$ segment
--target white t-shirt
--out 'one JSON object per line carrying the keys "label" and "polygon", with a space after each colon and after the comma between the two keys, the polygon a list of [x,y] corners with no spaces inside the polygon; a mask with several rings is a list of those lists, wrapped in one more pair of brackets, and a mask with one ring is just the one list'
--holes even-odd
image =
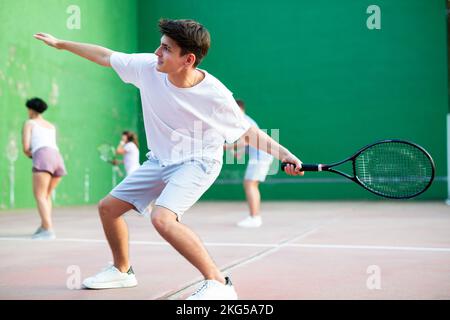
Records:
{"label": "white t-shirt", "polygon": [[125,151],[125,153],[123,157],[123,161],[125,169],[128,175],[130,174],[140,166],[139,159],[139,150],[136,145],[136,144],[132,142],[128,142],[122,147]]}
{"label": "white t-shirt", "polygon": [[[248,146],[249,162],[249,163],[264,162],[268,163],[269,164],[274,160],[273,156],[263,151],[257,149],[251,146]],[[248,115],[244,114],[245,117],[248,122],[252,125],[258,128],[260,128],[259,127],[255,121],[251,118]]]}
{"label": "white t-shirt", "polygon": [[251,126],[245,119],[234,99],[231,92],[217,79],[202,69],[206,77],[198,84],[190,88],[178,88],[170,82],[167,74],[156,71],[157,58],[156,54],[127,54],[115,52],[111,55],[110,61],[113,68],[124,82],[133,84],[140,89],[144,122],[148,146],[151,151],[151,156],[156,157],[162,165],[166,165],[183,162],[195,158],[209,158],[222,162],[224,142],[232,143],[239,139]]}

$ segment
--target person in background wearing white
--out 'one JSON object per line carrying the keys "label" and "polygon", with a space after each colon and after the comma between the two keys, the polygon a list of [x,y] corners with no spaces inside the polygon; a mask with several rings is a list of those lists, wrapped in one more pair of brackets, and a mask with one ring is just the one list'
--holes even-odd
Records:
{"label": "person in background wearing white", "polygon": [[[244,179],[244,188],[249,209],[249,216],[237,223],[237,226],[244,228],[259,228],[262,224],[262,220],[260,212],[261,202],[261,195],[259,189],[259,183],[264,182],[269,171],[274,158],[272,155],[257,149],[245,143],[244,139],[241,139],[234,144],[226,145],[224,149],[238,150],[235,155],[240,158],[242,155],[239,150],[247,149],[249,154],[248,163]],[[245,104],[243,100],[236,100],[236,102],[244,114],[244,116],[249,123],[258,129],[257,123],[245,113]]]}
{"label": "person in background wearing white", "polygon": [[122,137],[120,142],[116,150],[116,154],[123,155],[123,162],[126,172],[127,176],[140,167],[139,158],[140,157],[138,140],[137,136],[134,132],[130,131],[122,131]]}

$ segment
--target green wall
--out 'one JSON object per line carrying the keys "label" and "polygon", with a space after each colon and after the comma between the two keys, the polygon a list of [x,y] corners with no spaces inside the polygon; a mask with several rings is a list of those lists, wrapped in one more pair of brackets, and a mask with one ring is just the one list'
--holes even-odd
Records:
{"label": "green wall", "polygon": [[[230,0],[226,1],[200,0],[178,0],[152,1],[140,0],[139,5],[139,43],[141,51],[153,51],[158,44],[157,20],[161,17],[195,19],[206,25],[212,35],[212,48],[201,66],[217,77],[240,98],[246,101],[248,113],[258,122],[261,128],[279,129],[281,143],[299,156],[303,162],[336,162],[348,156],[364,145],[386,138],[397,138],[411,140],[425,147],[435,159],[438,179],[420,199],[441,199],[446,197],[446,147],[447,81],[446,6],[444,0],[353,0],[341,1],[319,0],[315,1],[293,0],[272,1],[264,0]],[[311,173],[300,179],[294,179],[281,174],[270,176],[262,187],[263,199],[377,199],[357,186],[329,173]],[[245,165],[225,165],[217,182],[202,199],[244,199],[241,184]],[[373,3],[381,8],[381,30],[369,30],[365,24],[370,15],[365,11]]]}
{"label": "green wall", "polygon": [[[0,155],[0,208],[10,208],[10,164],[7,149],[15,141],[19,149],[17,161],[13,162],[15,173],[15,207],[34,207],[31,189],[31,162],[20,151],[20,131],[26,116],[25,99],[38,95],[51,103],[45,117],[57,125],[59,145],[69,172],[57,190],[56,205],[93,204],[111,190],[111,168],[97,158],[96,146],[102,142],[116,143],[123,129],[139,130],[143,160],[146,151],[139,100],[136,88],[122,83],[112,70],[98,66],[65,52],[59,52],[33,39],[32,34],[41,31],[51,33],[60,38],[99,44],[123,52],[153,52],[159,43],[157,22],[160,17],[196,19],[206,25],[212,34],[212,48],[201,66],[217,77],[240,98],[246,101],[248,113],[265,129],[279,129],[281,143],[293,151],[305,162],[332,162],[340,160],[366,144],[385,138],[399,138],[414,141],[425,147],[435,159],[438,179],[420,199],[442,199],[446,197],[446,116],[448,108],[447,85],[446,12],[444,0],[369,0],[325,1],[285,0],[276,2],[265,0],[164,0],[78,0],[74,1],[52,0],[3,0],[0,15]],[[303,178],[291,178],[281,174],[270,176],[261,187],[264,199],[378,199],[357,186],[334,175],[309,173]],[[241,184],[245,165],[226,164],[216,184],[205,195],[202,199],[244,199]],[[381,8],[381,30],[369,30],[365,24],[369,16],[365,9],[373,3]],[[66,23],[71,14],[65,11],[71,4],[81,8],[81,29],[67,29]]]}
{"label": "green wall", "polygon": [[[17,161],[12,162],[15,169],[15,207],[34,207],[31,179],[31,161],[22,154],[20,141],[21,129],[27,115],[24,103],[28,97],[38,96],[49,102],[49,110],[43,115],[57,126],[59,146],[69,174],[62,181],[57,190],[55,200],[56,205],[68,205],[95,203],[110,191],[112,183],[111,167],[99,160],[96,148],[100,143],[106,142],[116,144],[120,138],[121,130],[137,128],[137,101],[135,91],[132,86],[124,85],[111,69],[99,66],[66,52],[55,50],[34,39],[32,35],[38,32],[46,32],[63,39],[99,44],[116,50],[132,51],[137,49],[137,2],[127,0],[52,0],[40,1],[18,0],[2,0],[0,14],[0,183],[0,208],[10,208],[10,162],[7,157],[7,146],[16,143],[19,150]],[[81,20],[80,29],[68,29],[67,22],[73,15],[73,11],[66,13],[70,4],[79,6]]]}

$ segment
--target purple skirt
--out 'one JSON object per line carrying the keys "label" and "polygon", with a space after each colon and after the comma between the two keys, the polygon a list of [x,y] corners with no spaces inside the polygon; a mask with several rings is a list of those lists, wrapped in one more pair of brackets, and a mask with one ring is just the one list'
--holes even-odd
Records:
{"label": "purple skirt", "polygon": [[34,172],[47,172],[55,177],[59,177],[64,176],[67,174],[64,163],[63,159],[60,154],[58,150],[48,147],[42,147],[35,151],[32,156],[33,167],[32,170]]}

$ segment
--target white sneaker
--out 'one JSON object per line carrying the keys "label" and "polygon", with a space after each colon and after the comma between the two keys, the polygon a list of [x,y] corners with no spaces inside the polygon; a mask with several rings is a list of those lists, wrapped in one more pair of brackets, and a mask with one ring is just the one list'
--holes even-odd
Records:
{"label": "white sneaker", "polygon": [[89,289],[101,289],[118,288],[133,287],[137,285],[137,281],[132,267],[131,266],[127,272],[122,272],[117,269],[114,265],[110,265],[102,270],[101,272],[92,277],[86,278],[83,282],[84,286]]}
{"label": "white sneaker", "polygon": [[57,237],[52,229],[45,229],[41,227],[40,226],[32,236],[32,239],[39,240],[53,240]]}
{"label": "white sneaker", "polygon": [[262,224],[262,220],[261,216],[257,215],[259,216],[250,216],[243,220],[237,223],[237,226],[245,228],[257,228],[261,226]]}
{"label": "white sneaker", "polygon": [[225,285],[215,280],[205,280],[200,288],[194,293],[185,300],[238,300],[237,294],[233,286],[229,277],[225,277],[226,283]]}

